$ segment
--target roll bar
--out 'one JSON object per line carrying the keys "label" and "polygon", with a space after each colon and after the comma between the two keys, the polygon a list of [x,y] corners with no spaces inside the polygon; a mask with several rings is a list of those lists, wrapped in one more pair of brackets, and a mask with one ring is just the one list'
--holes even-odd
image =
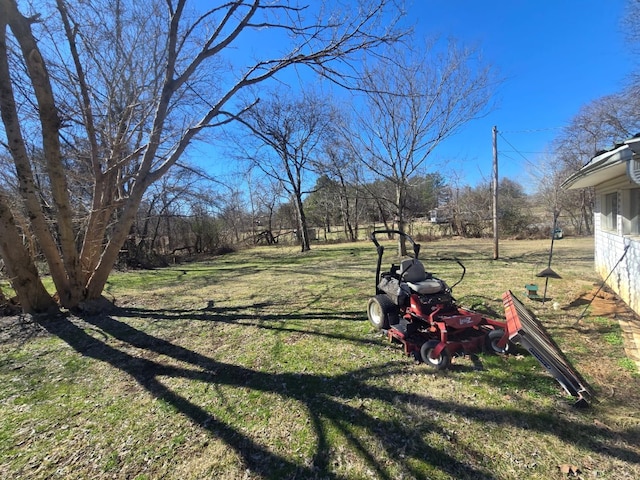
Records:
{"label": "roll bar", "polygon": [[378,286],[380,279],[381,266],[384,250],[384,246],[380,244],[376,238],[376,235],[380,235],[384,234],[387,235],[394,234],[399,235],[409,240],[413,248],[415,258],[417,259],[420,249],[420,244],[416,243],[409,235],[399,230],[391,230],[385,229],[383,230],[375,230],[370,234],[370,238],[376,247],[377,255],[376,275],[375,279],[376,285],[376,293],[380,293],[378,290]]}
{"label": "roll bar", "polygon": [[378,230],[374,231],[370,234],[370,238],[378,250],[379,248],[385,248],[381,246],[376,238],[376,235],[383,234],[389,235],[394,234],[401,236],[407,239],[411,243],[414,253],[414,258],[418,259],[419,250],[420,252],[421,245],[417,243],[407,234],[399,230],[386,230]]}

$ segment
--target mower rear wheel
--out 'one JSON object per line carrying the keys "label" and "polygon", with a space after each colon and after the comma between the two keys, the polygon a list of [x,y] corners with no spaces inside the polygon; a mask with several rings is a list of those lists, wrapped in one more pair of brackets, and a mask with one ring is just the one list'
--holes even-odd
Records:
{"label": "mower rear wheel", "polygon": [[424,363],[438,370],[442,370],[448,368],[451,360],[450,355],[446,348],[441,351],[437,358],[431,358],[431,353],[437,346],[440,342],[436,340],[432,340],[424,343],[422,346],[420,351],[422,359]]}
{"label": "mower rear wheel", "polygon": [[509,349],[509,342],[503,347],[499,347],[498,343],[504,334],[504,329],[496,329],[491,331],[486,337],[486,346],[489,351],[493,353],[502,354],[506,354]]}
{"label": "mower rear wheel", "polygon": [[368,318],[371,324],[378,330],[390,328],[389,317],[393,315],[398,315],[399,310],[397,305],[396,305],[385,295],[380,294],[373,297],[368,301],[367,312]]}

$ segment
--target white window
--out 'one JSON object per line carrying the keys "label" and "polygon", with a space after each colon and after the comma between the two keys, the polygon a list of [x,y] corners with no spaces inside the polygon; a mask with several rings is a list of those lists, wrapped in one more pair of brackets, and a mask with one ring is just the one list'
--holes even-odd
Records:
{"label": "white window", "polygon": [[602,212],[602,224],[601,226],[603,230],[612,231],[616,231],[617,229],[618,200],[617,192],[604,195],[603,201]]}

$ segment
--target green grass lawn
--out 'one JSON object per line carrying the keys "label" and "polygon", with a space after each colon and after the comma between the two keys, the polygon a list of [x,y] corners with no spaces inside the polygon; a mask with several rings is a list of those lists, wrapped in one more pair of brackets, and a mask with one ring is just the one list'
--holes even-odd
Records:
{"label": "green grass lawn", "polygon": [[303,255],[294,247],[257,248],[205,261],[151,271],[113,274],[105,293],[119,309],[90,316],[40,319],[0,318],[0,478],[237,479],[481,479],[640,478],[640,379],[633,363],[625,357],[622,335],[615,319],[589,316],[576,323],[585,306],[574,301],[594,287],[592,243],[589,239],[564,239],[556,242],[552,267],[564,278],[548,282],[548,302],[534,302],[523,297],[525,283],[545,284],[534,275],[547,266],[549,241],[501,242],[501,260],[491,261],[492,245],[489,241],[455,240],[424,243],[421,256],[428,270],[452,284],[459,278],[460,266],[443,258],[457,257],[466,265],[467,275],[453,293],[463,305],[502,316],[501,294],[509,288],[542,320],[553,337],[596,392],[599,402],[585,410],[576,409],[555,380],[531,357],[515,349],[506,357],[482,356],[482,371],[466,358],[455,358],[451,369],[438,372],[415,362],[368,325],[365,310],[367,300],[374,292],[375,250],[370,242],[315,247]]}

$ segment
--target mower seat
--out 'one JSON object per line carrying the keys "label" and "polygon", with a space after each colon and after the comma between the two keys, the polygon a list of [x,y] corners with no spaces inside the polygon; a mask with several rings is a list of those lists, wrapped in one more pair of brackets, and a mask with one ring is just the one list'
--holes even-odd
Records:
{"label": "mower seat", "polygon": [[426,272],[422,263],[416,259],[411,258],[402,260],[399,271],[401,280],[412,290],[420,294],[432,294],[439,293],[444,290],[444,286],[440,280],[434,278]]}

